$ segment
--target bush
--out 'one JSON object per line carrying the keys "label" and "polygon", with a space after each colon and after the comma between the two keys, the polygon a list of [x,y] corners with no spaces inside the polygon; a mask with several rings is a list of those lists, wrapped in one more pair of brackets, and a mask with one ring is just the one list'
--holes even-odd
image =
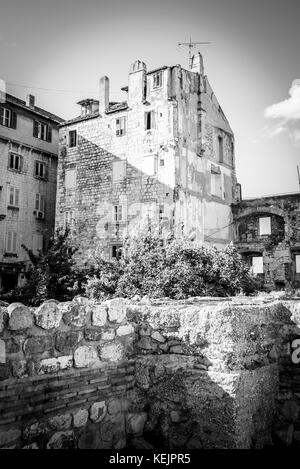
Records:
{"label": "bush", "polygon": [[50,298],[64,301],[72,299],[76,294],[80,293],[81,285],[84,280],[82,277],[82,273],[77,270],[73,256],[77,249],[71,246],[69,238],[69,230],[63,231],[58,231],[54,237],[49,242],[47,253],[36,255],[24,245],[22,246],[28,254],[31,263],[26,275],[26,285],[8,293],[1,295],[1,299],[11,302],[14,301],[20,301],[25,304],[35,306]]}
{"label": "bush", "polygon": [[93,276],[89,277],[85,290],[89,297],[101,299],[111,296],[117,296],[132,297],[137,294],[141,296],[148,295],[152,297],[168,297],[177,299],[186,298],[190,296],[229,296],[243,293],[247,295],[256,291],[256,282],[247,264],[243,262],[235,247],[231,243],[223,251],[213,247],[205,247],[184,239],[175,240],[167,239],[163,242],[160,236],[149,231],[139,237],[127,239],[123,248],[123,254],[119,262],[101,261]]}

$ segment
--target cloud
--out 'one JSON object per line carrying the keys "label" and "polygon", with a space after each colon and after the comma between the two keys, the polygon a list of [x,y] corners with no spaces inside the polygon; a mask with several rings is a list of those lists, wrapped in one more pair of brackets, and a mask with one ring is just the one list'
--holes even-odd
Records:
{"label": "cloud", "polygon": [[282,101],[274,104],[266,108],[263,115],[268,119],[277,120],[277,121],[268,131],[269,136],[273,137],[281,134],[287,130],[289,137],[293,139],[294,143],[298,146],[300,143],[300,78],[293,81],[289,91],[289,97]]}

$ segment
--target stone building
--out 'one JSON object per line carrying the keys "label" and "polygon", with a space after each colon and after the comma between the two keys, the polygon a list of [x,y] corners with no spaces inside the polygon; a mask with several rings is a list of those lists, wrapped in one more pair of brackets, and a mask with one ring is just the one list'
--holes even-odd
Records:
{"label": "stone building", "polygon": [[98,245],[108,257],[117,257],[124,235],[131,235],[150,222],[166,233],[183,234],[204,243],[209,242],[221,247],[230,241],[233,235],[231,205],[238,198],[238,186],[236,181],[233,133],[204,72],[202,56],[198,54],[193,57],[191,70],[186,70],[179,65],[162,67],[147,73],[146,64],[138,60],[131,65],[127,86],[122,88],[127,98],[122,102],[111,102],[109,96],[109,80],[106,76],[100,79],[99,98],[80,101],[81,115],[61,124],[58,175],[56,221],[57,227],[70,226],[84,253]]}
{"label": "stone building", "polygon": [[244,200],[232,206],[235,225],[235,244],[245,260],[252,266],[253,271],[261,280],[263,286],[267,289],[276,289],[288,286],[300,288],[300,192],[291,194],[280,195]]}
{"label": "stone building", "polygon": [[28,260],[28,255],[22,247],[22,243],[35,253],[46,248],[49,237],[53,234],[55,214],[56,182],[58,146],[58,125],[62,119],[36,106],[34,96],[28,95],[26,102],[3,92],[0,97],[0,243],[0,279],[2,292],[24,284],[24,274]]}

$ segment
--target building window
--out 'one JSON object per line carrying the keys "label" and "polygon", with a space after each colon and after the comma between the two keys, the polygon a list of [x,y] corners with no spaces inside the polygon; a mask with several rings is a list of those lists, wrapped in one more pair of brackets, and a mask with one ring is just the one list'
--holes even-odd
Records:
{"label": "building window", "polygon": [[263,257],[261,256],[253,256],[252,259],[252,270],[253,274],[259,274],[264,272],[263,267]]}
{"label": "building window", "polygon": [[154,89],[158,88],[162,86],[162,71],[160,71],[153,74],[153,87]]}
{"label": "building window", "polygon": [[118,260],[118,258],[119,260],[122,254],[122,246],[120,245],[113,245],[111,249],[111,254],[112,258],[114,258]]}
{"label": "building window", "polygon": [[69,147],[76,147],[77,143],[77,132],[76,130],[72,130],[70,131],[69,132]]}
{"label": "building window", "polygon": [[124,180],[126,177],[126,160],[121,160],[117,161],[114,161],[112,164],[112,182],[115,183]]}
{"label": "building window", "polygon": [[44,249],[44,240],[43,235],[39,234],[34,234],[33,237],[33,253],[37,255],[38,254],[43,253]]}
{"label": "building window", "polygon": [[18,188],[12,187],[8,187],[8,206],[15,207],[19,207],[19,196],[20,192]]}
{"label": "building window", "polygon": [[222,163],[223,163],[223,139],[220,135],[218,138],[218,154],[219,162]]}
{"label": "building window", "polygon": [[6,234],[6,253],[16,254],[17,252],[17,232],[13,231],[8,231]]}
{"label": "building window", "polygon": [[70,169],[65,171],[65,188],[68,189],[74,189],[76,186],[76,169]]}
{"label": "building window", "polygon": [[115,205],[113,208],[113,221],[115,222],[119,222],[123,221],[123,210],[121,205]]}
{"label": "building window", "polygon": [[10,170],[21,171],[21,163],[22,159],[20,155],[14,153],[10,153],[9,158],[9,168]]}
{"label": "building window", "polygon": [[45,196],[39,193],[37,193],[35,197],[35,202],[34,206],[36,211],[39,212],[45,213]]}
{"label": "building window", "polygon": [[220,173],[216,173],[212,172],[211,175],[211,195],[213,195],[220,198],[223,198],[223,191],[222,178],[222,174]]}
{"label": "building window", "polygon": [[300,273],[300,254],[296,254],[295,257],[295,271],[297,274]]}
{"label": "building window", "polygon": [[66,228],[74,226],[75,221],[74,216],[74,215],[73,211],[66,211],[64,214],[64,226],[65,230]]}
{"label": "building window", "polygon": [[145,155],[143,158],[143,164],[142,169],[144,174],[150,176],[155,176],[157,173],[157,156],[152,154],[153,155]]}
{"label": "building window", "polygon": [[49,125],[46,124],[35,120],[34,122],[33,129],[33,136],[42,140],[49,142],[51,142],[52,138],[52,130]]}
{"label": "building window", "polygon": [[126,132],[125,123],[126,125],[126,119],[125,117],[121,117],[117,119],[116,120],[116,136],[121,136],[125,134]]}
{"label": "building window", "polygon": [[0,108],[0,124],[4,126],[16,129],[17,123],[17,114],[10,109],[9,109],[2,106]]}
{"label": "building window", "polygon": [[270,235],[271,233],[271,217],[260,217],[259,220],[259,235]]}
{"label": "building window", "polygon": [[35,161],[35,170],[34,175],[37,177],[46,179],[46,164],[42,162],[38,161]]}
{"label": "building window", "polygon": [[155,128],[155,114],[153,110],[151,111],[145,112],[145,130],[149,130]]}

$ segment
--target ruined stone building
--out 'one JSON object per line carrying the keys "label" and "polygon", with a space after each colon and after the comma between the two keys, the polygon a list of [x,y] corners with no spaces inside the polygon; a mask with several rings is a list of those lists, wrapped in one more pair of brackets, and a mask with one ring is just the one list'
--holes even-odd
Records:
{"label": "ruined stone building", "polygon": [[25,279],[24,274],[28,260],[28,255],[22,247],[23,244],[37,253],[46,247],[49,237],[53,234],[55,213],[56,183],[58,144],[58,125],[62,119],[36,106],[32,95],[28,96],[26,102],[10,95],[2,92],[0,98],[0,246],[0,286],[3,292],[23,284]]}
{"label": "ruined stone building", "polygon": [[300,192],[291,194],[280,195],[244,200],[232,206],[235,225],[235,244],[245,260],[252,266],[253,271],[261,280],[263,286],[268,290],[282,288],[287,286],[300,287]]}
{"label": "ruined stone building", "polygon": [[238,198],[238,186],[236,181],[233,133],[204,72],[202,56],[198,54],[193,57],[191,70],[186,70],[179,65],[161,67],[147,73],[146,64],[138,60],[131,65],[127,85],[123,89],[127,99],[122,102],[111,102],[109,94],[109,79],[104,77],[100,79],[99,99],[86,99],[78,103],[81,107],[81,115],[60,125],[56,221],[57,227],[71,226],[74,235],[80,243],[82,252],[92,251],[98,245],[108,257],[117,257],[124,235],[134,234],[150,222],[163,231],[187,235],[192,239],[205,243],[209,242],[221,247],[233,239],[231,204]]}

